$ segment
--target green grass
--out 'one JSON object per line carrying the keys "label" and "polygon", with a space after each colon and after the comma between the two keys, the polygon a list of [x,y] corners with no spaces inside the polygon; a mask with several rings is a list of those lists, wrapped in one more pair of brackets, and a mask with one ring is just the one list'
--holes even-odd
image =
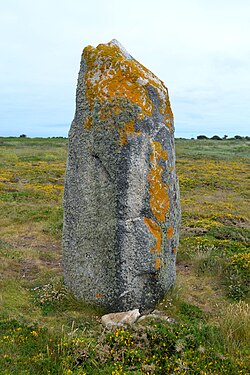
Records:
{"label": "green grass", "polygon": [[219,141],[213,140],[196,140],[176,139],[176,152],[183,156],[187,156],[196,159],[204,159],[209,158],[217,160],[220,159],[226,160],[245,159],[250,159],[249,150],[249,140],[244,138],[241,140],[231,139]]}
{"label": "green grass", "polygon": [[250,333],[249,282],[250,269],[249,248],[250,236],[249,211],[249,141],[245,139],[216,141],[208,140],[176,140],[177,166],[181,190],[182,220],[180,244],[177,259],[177,276],[176,285],[159,304],[158,309],[163,310],[175,323],[159,320],[143,321],[128,329],[119,328],[105,331],[100,324],[100,317],[105,311],[76,300],[63,285],[61,257],[62,211],[62,198],[67,149],[67,139],[0,138],[0,374],[173,374],[248,374]]}

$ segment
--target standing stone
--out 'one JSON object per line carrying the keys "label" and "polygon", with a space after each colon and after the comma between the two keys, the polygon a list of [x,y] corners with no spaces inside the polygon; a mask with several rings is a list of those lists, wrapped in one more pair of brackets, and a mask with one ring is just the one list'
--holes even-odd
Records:
{"label": "standing stone", "polygon": [[65,186],[64,204],[63,255],[65,283],[79,299],[99,304],[113,311],[123,311],[137,309],[141,311],[152,308],[173,284],[175,279],[175,261],[177,248],[180,216],[179,189],[175,169],[174,134],[173,118],[167,89],[157,77],[133,58],[126,51],[115,39],[108,43],[99,45],[95,48],[88,46],[83,50],[76,94],[76,111],[69,134],[69,147]]}

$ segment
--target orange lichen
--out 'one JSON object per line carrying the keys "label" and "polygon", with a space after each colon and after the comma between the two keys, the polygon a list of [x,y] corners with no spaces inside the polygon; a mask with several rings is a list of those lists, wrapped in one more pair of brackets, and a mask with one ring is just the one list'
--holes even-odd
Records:
{"label": "orange lichen", "polygon": [[168,156],[167,151],[162,149],[160,142],[155,142],[151,140],[152,149],[152,153],[150,158],[151,164],[151,168],[149,172],[148,178],[150,185],[150,207],[152,212],[158,221],[163,222],[165,221],[166,213],[168,212],[170,205],[168,191],[168,185],[162,181],[162,174],[164,170],[162,166],[158,165],[160,159],[166,160]]}
{"label": "orange lichen", "polygon": [[[134,115],[134,119],[142,120],[146,116],[150,116],[153,114],[154,106],[149,96],[147,88],[150,86],[154,88],[157,93],[160,100],[160,111],[164,116],[167,127],[173,122],[173,117],[169,102],[167,89],[162,82],[156,76],[134,59],[128,59],[116,43],[111,42],[107,44],[101,44],[94,48],[89,46],[84,49],[83,54],[86,63],[85,86],[85,96],[90,112],[94,111],[94,106],[97,100],[102,103],[107,100],[109,101],[119,97],[127,100],[132,104],[137,106],[138,110]],[[124,122],[123,130],[119,131],[121,137],[120,144],[123,145],[127,142],[127,137],[132,134],[137,135],[130,119]],[[84,125],[87,129],[92,126],[91,120],[86,119]],[[109,114],[101,112],[101,120],[109,119]],[[112,109],[116,110],[117,106]]]}
{"label": "orange lichen", "polygon": [[101,298],[103,296],[102,293],[97,292],[96,294],[96,298]]}
{"label": "orange lichen", "polygon": [[173,227],[171,226],[170,226],[167,231],[167,238],[170,239],[172,238],[174,231]]}
{"label": "orange lichen", "polygon": [[153,220],[149,218],[144,217],[144,221],[148,228],[151,233],[152,233],[156,240],[154,247],[149,251],[154,252],[159,254],[161,251],[162,235],[162,231],[160,226]]}
{"label": "orange lichen", "polygon": [[135,60],[127,60],[118,46],[114,44],[109,43],[107,44],[101,44],[94,48],[89,46],[84,49],[83,54],[88,67],[85,78],[86,90],[86,96],[91,109],[92,109],[95,99],[103,100],[111,98],[115,96],[119,96],[127,98],[130,102],[138,105],[145,114],[150,115],[152,114],[153,107],[145,88],[140,86],[140,85],[137,81],[142,75],[138,67],[139,63],[135,62]]}
{"label": "orange lichen", "polygon": [[174,249],[173,247],[172,253],[175,254],[177,253],[177,247],[175,247]]}
{"label": "orange lichen", "polygon": [[135,135],[139,135],[143,134],[140,132],[136,132],[134,126],[134,120],[129,121],[131,122],[126,123],[124,127],[120,129],[119,128],[120,142],[121,145],[125,145],[127,142],[129,134],[130,135],[134,136]]}
{"label": "orange lichen", "polygon": [[92,126],[92,120],[88,115],[85,119],[85,120],[84,124],[85,128],[90,129]]}
{"label": "orange lichen", "polygon": [[[164,169],[159,163],[161,159],[165,161],[168,159],[168,155],[167,151],[162,149],[162,146],[160,142],[157,142],[150,139],[152,150],[150,157],[151,167],[148,175],[149,187],[149,196],[151,212],[159,223],[158,225],[155,220],[144,217],[144,220],[150,231],[152,233],[156,240],[155,246],[151,250],[151,252],[155,252],[159,254],[161,251],[162,238],[163,234],[164,224],[166,220],[166,214],[168,213],[170,206],[168,191],[168,184],[163,182],[162,175]],[[167,238],[170,239],[175,231],[171,225],[167,231]]]}
{"label": "orange lichen", "polygon": [[155,266],[156,270],[159,270],[161,267],[161,259],[160,258],[156,258],[155,262]]}
{"label": "orange lichen", "polygon": [[166,161],[168,158],[168,152],[166,150],[162,150],[161,155],[160,157],[164,160]]}

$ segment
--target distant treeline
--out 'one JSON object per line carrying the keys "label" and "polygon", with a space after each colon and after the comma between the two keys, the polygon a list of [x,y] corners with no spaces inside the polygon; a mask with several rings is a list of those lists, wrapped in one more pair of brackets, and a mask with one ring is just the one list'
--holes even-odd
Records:
{"label": "distant treeline", "polygon": [[250,137],[249,136],[245,136],[244,138],[244,136],[236,135],[234,137],[230,138],[229,139],[228,135],[223,135],[225,136],[221,137],[217,135],[215,135],[210,138],[205,135],[198,135],[197,138],[199,140],[209,139],[214,140],[222,140],[231,139],[246,140],[250,140]]}
{"label": "distant treeline", "polygon": [[[249,141],[250,139],[250,137],[248,136],[244,136],[236,135],[233,137],[229,137],[226,135],[225,135],[222,137],[215,135],[211,137],[209,137],[205,135],[199,135],[195,138],[198,140],[232,140],[245,140]],[[188,138],[182,137],[178,137],[178,139],[190,139]],[[192,140],[196,139],[192,137],[191,140]]]}
{"label": "distant treeline", "polygon": [[[198,135],[196,138],[197,140],[250,140],[250,136],[244,136],[236,135],[233,137],[228,137],[228,135],[225,135],[222,137],[215,135],[211,137],[207,137],[206,135]],[[36,139],[36,138],[55,139],[67,139],[67,137],[61,136],[43,137],[29,137],[25,134],[21,134],[20,136],[16,137],[17,136],[12,136],[6,137],[0,136],[0,138],[32,138]],[[181,137],[177,137],[180,139],[189,139],[189,138]],[[193,141],[195,138],[191,138]]]}

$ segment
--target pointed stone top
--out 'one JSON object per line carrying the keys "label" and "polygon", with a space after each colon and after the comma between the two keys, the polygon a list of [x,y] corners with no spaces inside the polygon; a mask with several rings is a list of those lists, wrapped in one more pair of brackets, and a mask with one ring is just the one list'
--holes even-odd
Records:
{"label": "pointed stone top", "polygon": [[116,45],[121,51],[123,53],[124,57],[130,60],[133,60],[133,58],[127,51],[121,43],[117,40],[116,39],[112,39],[108,44],[112,45]]}
{"label": "pointed stone top", "polygon": [[[97,45],[97,47],[88,46],[84,48],[83,55],[85,70],[86,100],[88,100],[88,104],[91,111],[94,110],[94,104],[97,100],[101,102],[125,99],[129,102],[137,106],[138,112],[138,119],[142,120],[147,116],[152,116],[154,109],[154,104],[147,90],[151,87],[156,91],[157,97],[160,102],[159,112],[164,116],[162,120],[172,132],[173,126],[173,117],[168,98],[168,92],[163,82],[150,71],[133,58],[120,43],[120,42],[113,38],[110,42]],[[85,123],[84,127],[91,128],[92,118],[86,115]],[[105,114],[101,115],[104,119]]]}

